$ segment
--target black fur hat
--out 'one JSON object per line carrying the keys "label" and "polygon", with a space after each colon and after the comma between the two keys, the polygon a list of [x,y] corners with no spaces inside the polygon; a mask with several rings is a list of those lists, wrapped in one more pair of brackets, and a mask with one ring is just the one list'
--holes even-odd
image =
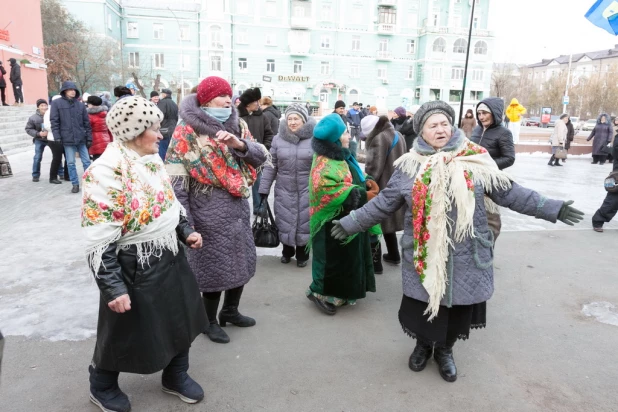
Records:
{"label": "black fur hat", "polygon": [[253,102],[258,101],[261,99],[261,92],[259,88],[250,88],[246,90],[245,90],[243,94],[240,96],[240,100],[243,105],[246,106]]}

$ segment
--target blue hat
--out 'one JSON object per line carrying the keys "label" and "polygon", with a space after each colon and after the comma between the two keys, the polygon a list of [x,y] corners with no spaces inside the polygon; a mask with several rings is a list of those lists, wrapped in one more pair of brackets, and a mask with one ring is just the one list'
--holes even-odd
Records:
{"label": "blue hat", "polygon": [[320,120],[315,127],[313,133],[314,138],[331,142],[337,142],[346,129],[346,127],[340,115],[336,113],[331,113]]}

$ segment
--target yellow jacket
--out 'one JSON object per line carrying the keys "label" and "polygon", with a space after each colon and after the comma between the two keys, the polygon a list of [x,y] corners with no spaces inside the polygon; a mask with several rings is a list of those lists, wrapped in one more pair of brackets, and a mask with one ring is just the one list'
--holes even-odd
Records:
{"label": "yellow jacket", "polygon": [[525,114],[527,111],[518,101],[516,98],[512,98],[510,105],[506,108],[506,114],[511,122],[519,122],[521,119],[521,115]]}

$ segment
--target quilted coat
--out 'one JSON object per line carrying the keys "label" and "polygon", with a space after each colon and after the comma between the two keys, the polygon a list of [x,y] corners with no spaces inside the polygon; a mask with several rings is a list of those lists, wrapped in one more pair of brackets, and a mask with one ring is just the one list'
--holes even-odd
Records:
{"label": "quilted coat", "polygon": [[312,164],[313,154],[311,139],[316,122],[311,116],[307,122],[296,133],[292,133],[285,122],[281,122],[278,134],[274,137],[270,151],[273,166],[264,168],[259,189],[259,194],[269,194],[273,181],[276,180],[274,192],[275,197],[274,212],[281,242],[289,246],[306,246],[310,237],[309,216],[309,176]]}
{"label": "quilted coat", "polygon": [[[607,156],[607,154],[601,150],[602,148],[611,142],[612,138],[613,130],[609,123],[611,118],[606,114],[601,114],[597,119],[597,123],[595,127],[587,139],[587,142],[594,138],[593,144],[593,148],[592,155]],[[605,116],[606,122],[601,124],[601,117]]]}
{"label": "quilted coat", "polygon": [[[493,274],[493,236],[488,226],[484,201],[485,194],[481,185],[476,185],[475,194],[476,204],[473,218],[474,238],[469,237],[459,243],[455,243],[450,252],[448,271],[447,291],[441,302],[441,306],[468,305],[484,302],[491,298],[494,289]],[[421,282],[413,264],[412,191],[414,179],[404,173],[400,169],[396,169],[387,187],[381,190],[377,197],[355,212],[355,217],[347,216],[339,221],[348,234],[361,232],[387,217],[403,206],[406,210],[404,233],[400,244],[403,250],[402,274],[403,280],[403,292],[406,296],[428,303],[428,295]],[[509,190],[494,190],[487,195],[497,204],[523,214],[550,221],[555,223],[563,202],[546,198],[534,191],[523,187],[514,182]],[[448,216],[456,223],[457,211],[455,205]]]}
{"label": "quilted coat", "polygon": [[[192,226],[203,236],[203,247],[199,249],[188,249],[189,264],[196,277],[201,292],[224,291],[244,285],[254,276],[256,265],[256,251],[250,221],[251,214],[248,200],[241,197],[235,197],[225,190],[213,187],[207,194],[191,189],[191,180],[188,187],[180,180],[174,180],[174,189],[177,197],[186,210],[188,219]],[[185,98],[180,105],[180,117],[198,133],[211,136],[224,129],[240,137],[240,131],[238,112],[232,106],[232,115],[223,125],[203,112],[199,107],[196,99]],[[265,152],[259,143],[243,140],[247,146],[247,152],[233,151],[236,157],[257,168],[261,167],[266,161]]]}
{"label": "quilted coat", "polygon": [[515,161],[515,148],[511,131],[502,125],[502,120],[504,112],[504,103],[502,99],[494,97],[483,99],[479,104],[484,104],[488,106],[492,114],[494,122],[485,130],[477,116],[479,124],[474,128],[470,140],[486,148],[491,156],[495,161],[501,171],[502,170],[513,165]]}
{"label": "quilted coat", "polygon": [[107,107],[102,105],[93,107],[87,109],[92,131],[93,140],[92,141],[92,145],[89,150],[89,154],[94,155],[98,155],[102,154],[109,143],[113,141],[113,137],[107,127],[105,120],[107,113]]}
{"label": "quilted coat", "polygon": [[[61,142],[65,145],[74,145],[87,144],[92,142],[92,136],[90,123],[86,107],[83,103],[77,100],[81,94],[74,82],[67,81],[63,83],[60,93],[62,97],[52,101],[50,111],[50,118],[52,131],[55,141]],[[74,98],[70,99],[65,96],[65,92],[70,89],[76,90],[76,94]]]}
{"label": "quilted coat", "polygon": [[[379,130],[374,129],[369,135],[366,140],[366,149],[365,172],[375,180],[381,189],[386,187],[391,177],[395,170],[393,163],[406,152],[406,143],[400,132],[397,143],[389,153],[388,153],[394,141],[395,135],[395,130],[392,123],[388,122]],[[382,232],[388,234],[403,230],[405,210],[402,206],[387,218],[381,222]]]}

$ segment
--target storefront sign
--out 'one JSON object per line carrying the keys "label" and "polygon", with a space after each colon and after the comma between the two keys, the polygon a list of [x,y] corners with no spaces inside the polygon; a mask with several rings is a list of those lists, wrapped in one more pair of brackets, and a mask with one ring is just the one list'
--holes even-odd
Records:
{"label": "storefront sign", "polygon": [[550,122],[551,118],[552,108],[550,107],[542,107],[541,122],[542,123],[547,124]]}
{"label": "storefront sign", "polygon": [[270,76],[263,75],[263,81],[266,82],[270,82],[272,81],[272,77]]}
{"label": "storefront sign", "polygon": [[308,82],[309,80],[309,76],[278,76],[278,81],[285,82]]}
{"label": "storefront sign", "polygon": [[8,30],[1,30],[0,28],[0,40],[9,41],[10,41],[10,34]]}

